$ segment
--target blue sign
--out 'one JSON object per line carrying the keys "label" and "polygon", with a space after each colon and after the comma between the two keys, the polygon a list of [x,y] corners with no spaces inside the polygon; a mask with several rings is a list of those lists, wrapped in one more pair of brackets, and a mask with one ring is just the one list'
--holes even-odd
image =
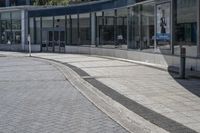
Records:
{"label": "blue sign", "polygon": [[156,40],[159,41],[170,41],[171,36],[170,35],[169,33],[157,33],[156,36]]}

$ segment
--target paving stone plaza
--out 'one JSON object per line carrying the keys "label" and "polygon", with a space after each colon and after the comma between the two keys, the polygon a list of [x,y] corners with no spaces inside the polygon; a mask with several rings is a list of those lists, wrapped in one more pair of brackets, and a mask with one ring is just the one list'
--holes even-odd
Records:
{"label": "paving stone plaza", "polygon": [[0,133],[65,133],[123,133],[127,133],[127,131],[114,121],[99,110],[72,86],[58,70],[49,64],[34,59],[10,57],[0,57]]}
{"label": "paving stone plaza", "polygon": [[0,0],[0,133],[130,133],[200,133],[200,0]]}
{"label": "paving stone plaza", "polygon": [[[163,132],[186,133],[200,132],[200,89],[200,84],[199,79],[195,79],[191,78],[184,80],[174,78],[174,74],[171,74],[166,71],[146,66],[142,64],[114,59],[97,56],[48,53],[36,53],[31,55],[34,57],[28,57],[28,55],[23,53],[1,52],[0,63],[1,61],[0,80],[0,104],[1,108],[0,113],[0,131],[4,133],[11,132],[68,132],[76,133],[89,132],[93,133],[100,132],[114,133],[131,132]],[[93,97],[87,93],[92,90],[86,89],[84,93],[81,84],[86,86],[91,85],[98,95]],[[119,114],[100,102],[105,100],[113,110],[120,110]],[[63,65],[68,71],[63,71],[52,62]],[[124,114],[128,114],[127,120],[126,116],[120,119]],[[78,78],[74,79],[74,75],[78,75]],[[71,72],[67,72],[72,71],[71,77],[68,76]],[[100,101],[96,102],[97,100],[100,96]]]}

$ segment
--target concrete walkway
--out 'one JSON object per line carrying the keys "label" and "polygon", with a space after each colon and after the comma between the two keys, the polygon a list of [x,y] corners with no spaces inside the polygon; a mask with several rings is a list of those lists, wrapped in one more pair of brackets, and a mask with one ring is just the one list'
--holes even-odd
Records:
{"label": "concrete walkway", "polygon": [[[183,80],[178,80],[173,78],[168,72],[141,65],[133,63],[103,58],[92,56],[83,55],[61,54],[38,53],[33,55],[35,56],[53,60],[68,64],[80,69],[88,74],[82,76],[82,78],[89,76],[95,79],[101,83],[112,89],[116,92],[125,97],[135,102],[136,107],[137,105],[147,108],[145,113],[154,112],[155,116],[161,117],[161,121],[166,119],[167,117],[166,125],[172,122],[180,126],[184,126],[185,131],[174,129],[173,132],[193,132],[193,131],[200,132],[200,80],[195,79]],[[152,121],[148,116],[145,120],[152,122],[156,125],[168,131],[172,132],[172,131],[169,129],[173,127],[166,127],[161,124],[157,122]],[[138,115],[143,116],[139,112]]]}

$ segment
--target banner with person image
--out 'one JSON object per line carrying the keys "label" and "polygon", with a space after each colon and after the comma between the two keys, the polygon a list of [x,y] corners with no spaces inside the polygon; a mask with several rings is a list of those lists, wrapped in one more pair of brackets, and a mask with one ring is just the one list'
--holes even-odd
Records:
{"label": "banner with person image", "polygon": [[171,21],[170,17],[171,5],[169,1],[168,3],[166,3],[158,4],[156,7],[157,11],[156,9],[157,13],[157,23],[156,27],[157,25],[156,29],[157,29],[156,33],[156,37],[157,41],[170,41],[171,35]]}

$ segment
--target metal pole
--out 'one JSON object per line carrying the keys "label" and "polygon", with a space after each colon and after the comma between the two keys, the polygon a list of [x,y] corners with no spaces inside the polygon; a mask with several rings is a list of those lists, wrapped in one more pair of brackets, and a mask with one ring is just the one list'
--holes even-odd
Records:
{"label": "metal pole", "polygon": [[31,39],[30,35],[28,35],[28,39],[29,49],[29,57],[31,57]]}

